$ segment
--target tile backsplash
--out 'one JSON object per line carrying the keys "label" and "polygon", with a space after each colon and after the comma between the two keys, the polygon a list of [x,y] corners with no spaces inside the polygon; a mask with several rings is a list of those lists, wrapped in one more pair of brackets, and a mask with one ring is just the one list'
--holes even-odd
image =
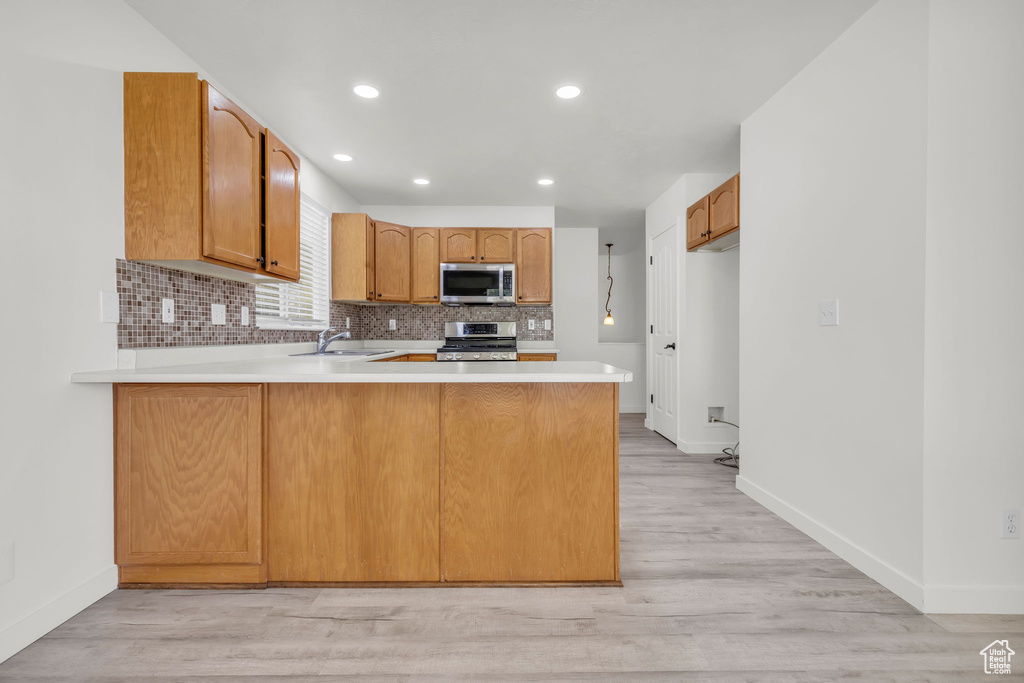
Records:
{"label": "tile backsplash", "polygon": [[[315,341],[316,332],[260,329],[255,325],[255,285],[169,269],[148,264],[118,259],[116,265],[120,315],[118,330],[118,348],[133,348],[277,343]],[[345,329],[345,317],[350,318],[353,339],[410,340],[438,340],[443,338],[443,322],[463,320],[517,321],[520,341],[553,341],[553,331],[544,329],[544,320],[554,320],[551,306],[487,307],[459,307],[365,304],[331,301],[331,326],[340,330]],[[161,321],[161,302],[162,298],[174,298],[175,320],[172,324]],[[212,325],[209,306],[214,303],[226,305],[226,325]],[[248,306],[250,318],[249,326],[241,326],[241,306]],[[528,330],[528,319],[535,319],[535,330]],[[396,330],[389,330],[389,320],[396,320]]]}

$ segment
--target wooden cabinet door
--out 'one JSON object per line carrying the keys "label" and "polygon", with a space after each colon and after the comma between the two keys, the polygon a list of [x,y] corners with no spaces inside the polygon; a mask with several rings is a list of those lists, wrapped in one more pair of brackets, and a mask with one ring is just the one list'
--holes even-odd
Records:
{"label": "wooden cabinet door", "polygon": [[410,277],[411,229],[407,227],[379,221],[374,222],[375,237],[374,241],[376,290],[375,301],[410,302]]}
{"label": "wooden cabinet door", "polygon": [[331,247],[332,251],[331,264],[331,299],[356,301],[361,300],[375,300],[375,262],[374,244],[375,238],[373,221],[364,213],[337,213],[332,215]]}
{"label": "wooden cabinet door", "polygon": [[517,353],[517,360],[522,361],[553,361],[557,360],[557,354],[533,353]]}
{"label": "wooden cabinet door", "polygon": [[515,263],[515,229],[477,229],[477,254],[480,261],[488,263]]}
{"label": "wooden cabinet door", "polygon": [[687,250],[691,250],[707,242],[709,238],[707,234],[709,218],[708,206],[709,198],[706,196],[688,208],[686,214],[686,228]]}
{"label": "wooden cabinet door", "polygon": [[[115,390],[115,557],[118,565],[186,565],[235,564],[258,565],[262,562],[262,389],[260,385],[116,385]],[[192,581],[201,580],[202,572],[191,572]]]}
{"label": "wooden cabinet door", "polygon": [[412,301],[423,303],[439,303],[440,271],[440,231],[436,228],[413,228],[412,233]]}
{"label": "wooden cabinet door", "polygon": [[203,256],[256,270],[260,256],[260,127],[254,119],[204,81],[203,87],[203,182],[204,194],[202,231]]}
{"label": "wooden cabinet door", "polygon": [[270,384],[268,390],[268,579],[275,581],[439,581],[440,384],[337,383],[333,384]]}
{"label": "wooden cabinet door", "polygon": [[551,303],[552,297],[552,233],[550,228],[516,229],[516,266],[517,304],[544,303]]}
{"label": "wooden cabinet door", "polygon": [[268,272],[297,281],[300,274],[300,199],[299,179],[300,161],[298,156],[278,139],[271,131],[267,130],[265,136],[265,268]]}
{"label": "wooden cabinet door", "polygon": [[472,263],[477,262],[477,230],[470,228],[442,228],[440,232],[441,236],[441,263]]}
{"label": "wooden cabinet door", "polygon": [[[451,383],[443,385],[443,516],[442,543],[444,580],[453,581],[617,581],[617,438],[617,384],[532,383],[497,384],[475,383]],[[487,434],[485,447],[480,443],[480,434]]]}
{"label": "wooden cabinet door", "polygon": [[710,240],[714,240],[739,228],[740,222],[739,212],[740,208],[740,199],[739,174],[737,174],[710,193],[708,197],[709,203],[709,215],[708,236]]}

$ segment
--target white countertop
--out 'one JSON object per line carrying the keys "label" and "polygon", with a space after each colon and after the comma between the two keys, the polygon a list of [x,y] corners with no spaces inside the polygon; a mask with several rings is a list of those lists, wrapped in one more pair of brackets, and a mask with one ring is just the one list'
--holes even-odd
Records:
{"label": "white countertop", "polygon": [[422,362],[376,363],[372,361],[413,352],[407,349],[396,349],[389,353],[371,356],[283,356],[198,364],[74,373],[71,378],[72,383],[402,383],[544,382],[630,382],[634,378],[632,372],[594,361],[468,362]]}

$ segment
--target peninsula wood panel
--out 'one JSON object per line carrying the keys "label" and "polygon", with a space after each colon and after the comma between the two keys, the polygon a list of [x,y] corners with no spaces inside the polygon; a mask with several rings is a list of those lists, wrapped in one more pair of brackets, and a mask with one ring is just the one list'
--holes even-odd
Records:
{"label": "peninsula wood panel", "polygon": [[[115,559],[119,565],[158,565],[261,564],[262,558],[262,390],[261,385],[118,385],[115,389]],[[179,574],[185,582],[190,572],[182,570]]]}
{"label": "peninsula wood panel", "polygon": [[489,229],[477,229],[477,253],[480,261],[495,263],[514,263],[515,257],[515,229]]}
{"label": "peninsula wood panel", "polygon": [[439,581],[439,509],[440,384],[418,384],[271,384],[268,388],[268,579],[274,581],[364,582],[371,581]]}
{"label": "peninsula wood panel", "polygon": [[436,228],[412,228],[412,264],[411,268],[412,286],[412,301],[420,303],[438,303],[440,290],[440,231]]}
{"label": "peninsula wood panel", "polygon": [[687,209],[686,216],[686,231],[687,249],[691,250],[707,242],[709,238],[707,234],[709,216],[708,211],[709,197],[705,196]]}
{"label": "peninsula wood panel", "polygon": [[739,228],[740,222],[740,202],[739,198],[740,190],[740,177],[738,173],[707,195],[709,202],[708,236],[710,240],[719,238]]}
{"label": "peninsula wood panel", "polygon": [[441,236],[441,262],[448,263],[474,263],[477,259],[477,230],[472,228],[442,228],[440,232]]}
{"label": "peninsula wood panel", "polygon": [[517,353],[517,360],[522,361],[553,361],[557,360],[557,354],[537,353]]}
{"label": "peninsula wood panel", "polygon": [[410,273],[411,259],[411,228],[381,221],[374,221],[374,234],[376,301],[409,302],[411,293]]}
{"label": "peninsula wood panel", "polygon": [[552,232],[550,228],[540,228],[536,229],[516,229],[516,265],[517,303],[523,304],[540,303],[551,303],[552,297]]}
{"label": "peninsula wood panel", "polygon": [[271,131],[267,130],[265,134],[264,154],[265,158],[265,267],[268,272],[297,281],[300,275],[300,188],[299,184],[300,162],[298,155],[289,148]]}
{"label": "peninsula wood panel", "polygon": [[[601,383],[511,383],[507,384],[453,383],[444,385],[443,410],[443,577],[448,581],[617,581],[617,385]],[[485,443],[480,442],[480,434],[488,435]]]}
{"label": "peninsula wood panel", "polygon": [[261,128],[255,120],[203,80],[203,191],[203,256],[256,270],[260,255],[260,138]]}
{"label": "peninsula wood panel", "polygon": [[331,264],[332,300],[375,300],[375,277],[374,222],[364,213],[337,213],[332,215],[332,255]]}
{"label": "peninsula wood panel", "polygon": [[123,78],[124,116],[125,246],[125,258],[130,259],[177,260],[196,259],[200,252],[199,243],[202,200],[200,121],[201,93],[196,73],[128,73]]}

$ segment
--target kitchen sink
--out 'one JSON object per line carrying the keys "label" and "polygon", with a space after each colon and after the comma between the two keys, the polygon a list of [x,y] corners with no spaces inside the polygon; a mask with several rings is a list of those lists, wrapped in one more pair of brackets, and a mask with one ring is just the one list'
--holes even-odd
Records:
{"label": "kitchen sink", "polygon": [[392,353],[392,350],[380,350],[358,349],[345,349],[343,350],[328,350],[321,354],[314,353],[292,354],[294,356],[315,356],[319,355],[326,356],[333,356],[337,355],[344,356],[368,356]]}

